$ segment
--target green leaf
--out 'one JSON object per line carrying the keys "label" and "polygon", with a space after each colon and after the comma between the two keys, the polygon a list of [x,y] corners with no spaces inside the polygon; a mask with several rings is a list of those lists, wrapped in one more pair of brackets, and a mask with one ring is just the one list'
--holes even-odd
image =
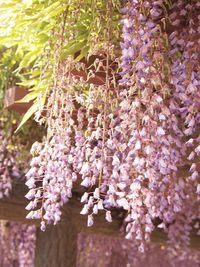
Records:
{"label": "green leaf", "polygon": [[77,56],[75,60],[76,62],[80,62],[79,61],[87,56],[89,50],[89,46],[85,46],[81,51],[80,55]]}
{"label": "green leaf", "polygon": [[80,40],[77,39],[70,43],[68,43],[68,45],[63,48],[62,58],[65,58],[66,56],[73,55],[77,52],[84,48],[85,44],[86,46],[87,40],[85,35],[85,38],[83,38]]}
{"label": "green leaf", "polygon": [[28,110],[23,117],[15,132],[16,132],[25,124],[38,109],[38,104],[36,101]]}
{"label": "green leaf", "polygon": [[0,8],[3,9],[12,8],[16,6],[16,4],[20,3],[22,1],[20,0],[14,0],[16,1],[12,1],[11,3],[2,3],[0,4]]}
{"label": "green leaf", "polygon": [[37,98],[38,96],[38,91],[33,91],[29,93],[27,95],[21,99],[17,101],[14,102],[18,103],[27,103]]}
{"label": "green leaf", "polygon": [[15,84],[25,87],[31,87],[36,85],[37,83],[38,85],[38,80],[36,79],[32,79],[28,80],[21,80],[23,81]]}
{"label": "green leaf", "polygon": [[43,51],[43,49],[41,49],[41,47],[38,48],[32,51],[27,53],[24,57],[19,66],[19,68],[25,68],[27,67],[34,61],[40,56],[38,55],[41,55]]}
{"label": "green leaf", "polygon": [[49,20],[49,19],[58,15],[63,11],[65,11],[63,10],[67,7],[63,6],[60,6],[56,8],[52,7],[52,10],[49,12],[46,11],[46,9],[44,13],[47,14],[42,20],[44,21]]}

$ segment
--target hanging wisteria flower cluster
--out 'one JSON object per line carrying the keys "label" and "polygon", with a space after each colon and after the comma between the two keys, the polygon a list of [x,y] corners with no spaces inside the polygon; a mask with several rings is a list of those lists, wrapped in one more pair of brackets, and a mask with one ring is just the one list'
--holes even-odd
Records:
{"label": "hanging wisteria flower cluster", "polygon": [[[23,225],[15,223],[11,223],[4,221],[0,221],[0,265],[6,267],[15,266],[24,267],[28,267],[34,266],[34,256],[35,250],[36,230],[34,226]],[[4,197],[8,197],[12,187],[13,180],[18,179],[22,179],[22,172],[17,160],[19,155],[18,145],[14,143],[11,131],[6,131],[5,122],[5,118],[2,116],[0,119],[0,199]]]}
{"label": "hanging wisteria flower cluster", "polygon": [[[42,112],[40,121],[45,121],[47,125],[47,136],[43,142],[34,144],[31,152],[33,156],[30,169],[26,175],[27,179],[26,183],[30,190],[26,196],[30,201],[26,209],[30,211],[26,218],[41,219],[41,229],[45,231],[46,223],[57,223],[61,217],[61,208],[72,196],[73,183],[77,181],[87,189],[80,200],[84,204],[81,214],[88,216],[88,227],[94,224],[94,216],[101,210],[105,210],[105,220],[112,222],[111,208],[121,208],[127,211],[126,222],[126,238],[138,240],[140,251],[144,251],[146,242],[150,240],[150,235],[156,226],[155,221],[159,221],[158,227],[164,229],[168,234],[170,241],[178,246],[189,246],[189,237],[194,221],[200,219],[198,206],[200,187],[197,161],[200,153],[198,132],[200,119],[200,75],[199,71],[200,57],[199,47],[200,43],[200,6],[198,1],[189,1],[180,0],[171,6],[165,0],[153,1],[129,0],[122,10],[122,51],[120,79],[116,73],[117,58],[112,65],[115,47],[112,43],[112,33],[109,26],[112,9],[112,1],[108,1],[106,41],[103,54],[94,61],[92,67],[87,68],[87,62],[76,63],[72,57],[58,64],[55,73],[55,80],[46,105]],[[95,79],[99,72],[104,73],[102,84],[90,82],[91,77]],[[74,75],[74,69],[88,71],[87,79]]]}
{"label": "hanging wisteria flower cluster", "polygon": [[[180,236],[180,241],[179,245],[188,246],[190,242],[190,233],[192,229],[192,221],[199,219],[199,211],[198,207],[199,203],[199,198],[198,196],[200,192],[198,165],[199,151],[199,136],[198,132],[200,119],[200,90],[200,74],[199,70],[200,56],[200,51],[199,47],[200,41],[200,30],[199,26],[200,22],[200,5],[197,0],[190,3],[187,1],[179,1],[172,6],[170,18],[173,25],[177,27],[169,36],[170,43],[171,47],[169,53],[171,60],[171,84],[173,85],[173,89],[171,101],[171,107],[170,111],[176,115],[179,119],[179,127],[182,132],[182,146],[186,148],[185,158],[189,166],[189,173],[185,180],[185,197],[181,212],[182,213],[177,214],[175,222],[169,229],[169,235],[174,244],[177,244],[176,236]],[[195,228],[199,229],[199,224],[197,220]],[[180,27],[180,25],[184,25],[184,27]],[[182,230],[184,234],[181,235]]]}
{"label": "hanging wisteria flower cluster", "polygon": [[[26,208],[27,210],[31,210],[35,209],[38,203],[42,203],[40,209],[30,212],[26,217],[36,219],[42,218],[43,220],[40,228],[45,229],[45,221],[57,223],[60,219],[61,215],[60,207],[72,196],[72,188],[73,184],[77,179],[77,175],[73,170],[73,159],[71,153],[73,139],[72,138],[74,131],[73,126],[74,122],[71,112],[74,106],[72,98],[64,89],[64,84],[61,83],[52,94],[49,98],[47,109],[49,110],[48,115],[48,135],[43,144],[39,143],[35,143],[32,147],[31,153],[36,156],[31,160],[31,168],[26,175],[28,180],[26,184],[30,189],[26,196],[31,201]],[[67,84],[69,92],[73,85]]]}
{"label": "hanging wisteria flower cluster", "polygon": [[35,248],[36,238],[36,228],[33,226],[7,222],[8,221],[0,221],[0,262],[1,266],[6,267],[16,266],[21,267],[33,267],[34,265]]}
{"label": "hanging wisteria flower cluster", "polygon": [[14,147],[12,140],[12,138],[10,134],[6,135],[4,128],[4,123],[2,120],[0,123],[0,199],[4,197],[5,196],[9,197],[9,193],[12,188],[12,180],[16,178],[20,178],[21,174],[20,168],[19,167],[16,161],[17,154],[16,147]]}
{"label": "hanging wisteria flower cluster", "polygon": [[[173,28],[169,38],[171,42],[169,45],[167,34],[171,29],[166,29],[165,21],[165,1],[153,1],[149,2],[131,1],[123,10],[127,17],[123,21],[123,34],[124,42],[122,46],[123,55],[122,59],[122,73],[123,77],[120,82],[134,92],[134,97],[137,101],[138,112],[132,111],[138,123],[132,133],[142,129],[142,136],[138,135],[135,141],[135,149],[147,155],[137,160],[140,165],[140,159],[143,164],[139,174],[145,177],[144,181],[148,181],[143,190],[143,205],[148,203],[147,210],[151,218],[159,217],[163,221],[159,226],[168,231],[170,240],[179,245],[189,245],[189,235],[192,228],[192,221],[199,218],[198,201],[198,173],[194,159],[198,160],[198,146],[191,151],[192,144],[198,140],[198,136],[194,141],[191,137],[197,132],[199,120],[199,74],[197,70],[199,66],[199,17],[199,4],[195,1],[190,5],[185,1],[179,1],[170,7],[170,24],[176,27],[180,24],[186,26],[184,30],[181,26],[178,30]],[[185,158],[192,161],[190,171],[192,175],[187,178],[179,174],[179,169],[185,165]],[[145,151],[145,137],[147,137],[146,146],[151,148],[149,155]],[[191,35],[191,42],[188,36],[188,30]],[[190,19],[198,17],[197,22]],[[144,202],[147,197],[150,203]],[[132,224],[136,223],[135,217]],[[192,65],[190,59],[194,59]],[[187,64],[191,65],[189,70]],[[142,218],[141,214],[137,217]]]}
{"label": "hanging wisteria flower cluster", "polygon": [[98,259],[102,266],[107,267],[122,267],[120,266],[137,267],[143,266],[148,267],[148,266],[159,267],[174,267],[172,266],[181,267],[199,267],[200,253],[194,250],[184,261],[171,261],[168,253],[167,253],[167,247],[162,245],[156,244],[151,243],[148,249],[148,253],[142,253],[138,252],[137,247],[134,246],[134,242],[129,241],[122,238],[116,238],[108,236],[102,236],[91,234],[87,234],[81,233],[78,238],[78,259],[77,266],[82,267],[95,266]]}

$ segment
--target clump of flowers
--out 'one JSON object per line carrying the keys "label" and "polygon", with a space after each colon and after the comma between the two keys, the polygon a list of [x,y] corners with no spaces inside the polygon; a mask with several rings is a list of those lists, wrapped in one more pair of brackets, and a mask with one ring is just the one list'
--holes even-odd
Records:
{"label": "clump of flowers", "polygon": [[[108,222],[112,222],[111,208],[122,208],[128,213],[125,219],[126,227],[126,239],[137,239],[141,253],[145,250],[145,245],[150,239],[151,234],[156,226],[155,221],[160,220],[158,227],[167,232],[171,243],[187,247],[190,241],[189,236],[194,220],[198,219],[199,209],[197,204],[199,199],[199,190],[198,173],[196,161],[199,154],[199,137],[196,133],[200,117],[199,108],[200,104],[199,89],[199,27],[195,26],[197,22],[191,17],[195,14],[199,20],[199,4],[194,1],[193,5],[188,4],[184,1],[180,1],[168,7],[167,1],[147,1],[129,0],[122,10],[123,15],[122,24],[122,40],[121,47],[122,51],[120,79],[110,64],[116,47],[111,43],[112,35],[110,28],[109,17],[112,11],[112,4],[108,0],[108,22],[106,30],[106,40],[102,62],[97,58],[93,67],[89,69],[87,79],[73,77],[73,70],[80,68],[87,69],[85,63],[77,63],[71,58],[58,64],[55,74],[55,81],[44,109],[45,114],[41,121],[46,121],[47,127],[47,135],[42,143],[35,143],[32,148],[33,158],[31,162],[31,168],[26,175],[28,179],[26,183],[30,190],[26,196],[31,201],[27,207],[30,211],[26,218],[41,218],[41,229],[45,230],[46,223],[52,222],[56,224],[61,218],[60,208],[67,202],[72,195],[73,183],[78,180],[86,190],[81,199],[84,204],[81,214],[88,216],[88,226],[92,226],[94,222],[94,216],[101,210],[105,210],[105,217]],[[95,78],[100,69],[105,75],[102,85],[89,82],[91,77]],[[170,22],[175,29],[168,37],[168,31],[166,27],[167,9],[170,9]],[[185,165],[186,158],[190,166],[188,170],[190,174],[184,176],[180,171]],[[177,28],[183,18],[186,25],[184,30]]]}
{"label": "clump of flowers", "polygon": [[[198,206],[199,196],[199,174],[198,169],[199,147],[199,137],[198,133],[200,109],[200,95],[199,91],[200,87],[199,65],[200,59],[199,41],[200,33],[200,28],[198,27],[200,20],[200,14],[199,10],[200,6],[197,1],[191,1],[189,4],[188,1],[177,1],[179,2],[172,4],[170,17],[171,23],[175,27],[169,36],[170,46],[169,55],[171,59],[171,83],[173,87],[172,96],[170,102],[170,112],[176,115],[179,119],[179,127],[182,133],[183,138],[181,139],[182,147],[185,147],[184,160],[189,164],[189,172],[186,177],[184,177],[185,186],[184,195],[184,200],[182,208],[175,218],[175,223],[169,226],[169,236],[174,245],[177,246],[177,240],[179,240],[179,246],[181,247],[185,246],[185,250],[187,248],[190,242],[190,233],[195,220],[199,219],[199,210]],[[176,240],[176,236],[180,236],[180,238]]]}
{"label": "clump of flowers", "polygon": [[[36,142],[32,147],[31,152],[34,156],[30,164],[31,168],[26,175],[27,179],[26,185],[28,186],[30,190],[25,197],[31,200],[26,209],[30,211],[26,218],[38,219],[42,218],[41,228],[45,231],[45,222],[54,222],[55,225],[60,220],[61,214],[60,208],[71,198],[73,182],[77,181],[77,175],[73,170],[73,156],[71,152],[73,144],[73,139],[74,128],[73,130],[74,120],[70,117],[74,107],[72,97],[65,91],[64,84],[59,84],[49,98],[47,107],[48,111],[47,129],[48,135],[43,143]],[[39,209],[33,211],[39,204],[41,204]],[[69,85],[68,90],[73,87]]]}
{"label": "clump of flowers", "polygon": [[3,120],[1,121],[0,122],[0,199],[4,197],[5,196],[9,197],[9,193],[12,188],[12,180],[16,178],[20,178],[21,174],[20,168],[17,162],[17,153],[15,145],[13,145],[13,141],[12,138],[11,133],[6,133],[5,129],[4,128],[4,118],[0,118]]}
{"label": "clump of flowers", "polygon": [[6,221],[0,221],[0,248],[1,266],[6,267],[14,266],[25,267],[33,267],[34,265],[35,248],[36,238],[36,228],[33,226],[14,223],[10,223]]}

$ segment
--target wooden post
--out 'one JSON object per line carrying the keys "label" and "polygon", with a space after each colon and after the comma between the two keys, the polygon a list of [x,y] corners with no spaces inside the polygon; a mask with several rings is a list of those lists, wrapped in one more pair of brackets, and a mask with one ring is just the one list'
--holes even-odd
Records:
{"label": "wooden post", "polygon": [[35,267],[76,267],[77,251],[77,239],[78,233],[76,227],[70,219],[71,218],[61,221],[57,226],[49,225],[44,233],[38,227],[37,231],[36,252]]}

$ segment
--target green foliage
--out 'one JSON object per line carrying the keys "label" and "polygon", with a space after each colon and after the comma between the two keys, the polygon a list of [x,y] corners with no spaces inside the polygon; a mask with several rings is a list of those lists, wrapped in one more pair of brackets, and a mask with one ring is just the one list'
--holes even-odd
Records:
{"label": "green foliage", "polygon": [[0,116],[0,129],[3,130],[4,136],[5,139],[10,141],[9,142],[7,148],[10,152],[14,151],[19,153],[16,159],[17,162],[23,169],[26,168],[30,158],[30,152],[29,152],[33,142],[36,140],[41,141],[43,136],[45,132],[43,128],[41,127],[35,122],[33,120],[26,123],[26,125],[21,128],[20,134],[13,134],[16,130],[20,115],[14,112],[6,111],[7,110],[2,110]]}
{"label": "green foliage", "polygon": [[[3,91],[11,85],[16,84],[26,87],[30,90],[29,94],[21,101],[23,102],[34,101],[34,105],[24,117],[20,125],[26,122],[37,109],[37,105],[41,104],[38,100],[38,96],[41,92],[45,92],[50,89],[53,83],[53,79],[54,67],[59,60],[63,60],[68,56],[73,55],[77,55],[76,62],[91,54],[104,52],[103,50],[105,43],[105,29],[107,21],[106,13],[107,5],[105,0],[7,0],[6,3],[0,3],[0,53],[1,57],[0,64],[0,99],[3,99]],[[120,6],[120,0],[112,0],[113,8],[113,42],[119,39],[119,14],[118,10]],[[58,33],[63,28],[62,36],[63,38],[58,44],[59,38]],[[60,59],[55,55],[59,44],[60,48]]]}

